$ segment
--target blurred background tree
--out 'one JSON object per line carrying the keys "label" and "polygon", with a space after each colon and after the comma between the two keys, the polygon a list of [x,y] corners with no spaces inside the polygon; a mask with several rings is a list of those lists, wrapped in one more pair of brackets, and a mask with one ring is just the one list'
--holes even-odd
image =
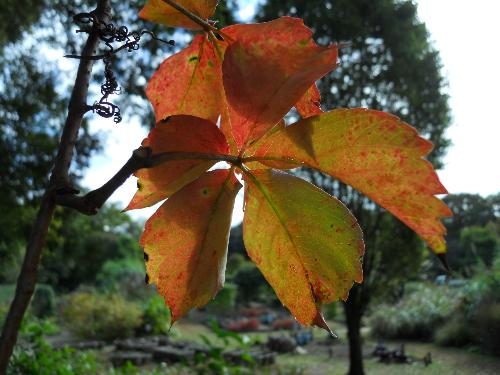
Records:
{"label": "blurred background tree", "polygon": [[[449,141],[443,135],[450,122],[448,98],[443,91],[446,83],[441,74],[441,64],[438,53],[431,45],[426,27],[417,17],[417,8],[413,1],[373,0],[269,0],[260,7],[257,18],[261,22],[285,15],[303,18],[306,25],[312,28],[316,40],[320,43],[346,42],[348,46],[340,49],[338,68],[320,81],[319,86],[325,108],[346,107],[364,107],[386,111],[395,114],[417,128],[420,134],[434,142],[434,149],[429,158],[438,169]],[[360,222],[365,236],[366,252],[363,263],[365,283],[352,287],[345,306],[350,348],[350,375],[364,375],[360,332],[361,320],[371,301],[378,293],[385,293],[392,290],[384,285],[388,279],[397,284],[408,278],[415,277],[422,257],[422,246],[414,234],[384,212],[367,198],[345,185],[315,171],[301,170],[301,174],[329,193],[338,197],[351,209]]]}

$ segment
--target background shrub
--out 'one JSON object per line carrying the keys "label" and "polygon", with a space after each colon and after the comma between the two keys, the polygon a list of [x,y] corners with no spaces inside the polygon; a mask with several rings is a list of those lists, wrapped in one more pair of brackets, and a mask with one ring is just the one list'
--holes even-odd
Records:
{"label": "background shrub", "polygon": [[20,339],[18,344],[15,348],[13,355],[10,361],[7,373],[10,375],[89,375],[100,373],[96,355],[91,352],[79,352],[73,349],[67,348],[59,350],[54,350],[44,338],[44,336],[53,333],[55,328],[46,321],[42,321],[35,319],[24,319],[21,331]]}
{"label": "background shrub", "polygon": [[34,295],[31,304],[31,312],[37,317],[41,318],[46,317],[53,316],[55,312],[56,303],[56,299],[55,294],[53,289],[50,285],[42,284],[37,284]]}
{"label": "background shrub", "polygon": [[82,338],[111,340],[117,338],[123,338],[132,336],[135,330],[139,328],[142,322],[142,309],[138,304],[124,299],[120,294],[109,294],[103,295],[86,292],[78,292],[70,295],[62,309],[62,317],[69,330]]}
{"label": "background shrub", "polygon": [[96,282],[100,291],[107,293],[119,293],[127,299],[140,300],[146,301],[155,293],[153,288],[145,284],[144,280],[145,276],[145,268],[143,259],[132,259],[127,258],[123,259],[106,261],[103,265],[96,278]]}
{"label": "background shrub", "polygon": [[460,289],[455,289],[445,286],[438,286],[431,284],[420,283],[409,286],[405,295],[400,301],[393,305],[382,304],[376,307],[369,320],[373,335],[378,338],[422,339],[427,340],[432,338],[436,328],[440,325],[454,312],[461,302],[463,298],[463,291]]}
{"label": "background shrub", "polygon": [[228,313],[234,310],[236,302],[237,294],[237,286],[232,283],[225,283],[224,287],[219,291],[217,295],[207,306],[207,308],[210,313],[219,314]]}
{"label": "background shrub", "polygon": [[154,295],[144,304],[142,320],[143,322],[143,332],[150,334],[166,334],[169,332],[171,319],[171,313],[169,309],[165,304],[163,298],[158,295]]}

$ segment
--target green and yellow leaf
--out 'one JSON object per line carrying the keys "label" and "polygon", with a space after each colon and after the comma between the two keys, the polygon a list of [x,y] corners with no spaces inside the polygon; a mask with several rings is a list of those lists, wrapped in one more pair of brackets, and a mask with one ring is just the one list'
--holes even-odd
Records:
{"label": "green and yellow leaf", "polygon": [[223,286],[230,226],[235,197],[241,187],[232,170],[216,170],[205,174],[176,193],[164,203],[147,222],[141,240],[147,259],[146,267],[149,282],[156,284],[159,294],[163,296],[171,311],[173,323],[194,307],[201,307],[210,301]]}
{"label": "green and yellow leaf", "polygon": [[356,220],[347,208],[338,200],[306,181],[285,173],[271,170],[256,170],[245,174],[246,189],[245,194],[244,241],[249,256],[256,264],[275,291],[278,297],[300,323],[307,325],[313,324],[329,330],[321,314],[321,304],[332,302],[341,298],[345,300],[353,282],[362,282],[362,270],[360,260],[364,250],[361,230]]}
{"label": "green and yellow leaf", "polygon": [[378,111],[362,109],[342,109],[329,112],[303,120],[271,135],[261,144],[254,156],[268,158],[270,163],[287,160],[305,164],[322,171],[354,187],[385,208],[420,235],[436,253],[444,253],[446,249],[444,237],[446,230],[440,219],[451,215],[449,208],[434,195],[447,192],[439,180],[430,162],[422,158],[432,150],[432,143],[418,136],[416,130],[393,115]]}

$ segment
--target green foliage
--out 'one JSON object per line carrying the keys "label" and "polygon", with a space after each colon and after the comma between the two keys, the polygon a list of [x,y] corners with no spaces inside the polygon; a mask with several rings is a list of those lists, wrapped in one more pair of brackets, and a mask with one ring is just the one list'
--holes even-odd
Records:
{"label": "green foliage", "polygon": [[146,333],[151,334],[167,334],[170,329],[170,320],[171,316],[169,308],[165,304],[164,300],[158,295],[154,295],[147,301],[143,307],[143,313],[142,317],[143,325],[143,329]]}
{"label": "green foliage", "polygon": [[220,290],[217,295],[207,306],[208,311],[212,313],[220,314],[227,313],[234,311],[237,295],[237,286],[232,283],[226,282],[223,289]]}
{"label": "green foliage", "polygon": [[[241,254],[239,253],[234,253],[228,256],[226,267],[226,274],[228,277],[232,277],[241,267],[245,262],[246,258]],[[231,234],[232,236],[233,231],[232,229]]]}
{"label": "green foliage", "polygon": [[446,321],[460,304],[464,295],[463,291],[445,286],[438,286],[420,283],[421,284],[413,284],[410,289],[400,301],[393,305],[382,304],[373,309],[373,312],[369,320],[373,335],[378,338],[403,339],[431,339],[437,327]]}
{"label": "green foliage", "polygon": [[96,277],[96,284],[100,290],[106,293],[119,293],[127,299],[134,300],[142,300],[147,301],[151,296],[157,293],[144,282],[145,272],[143,259],[139,258],[132,258],[131,257],[114,260],[109,260],[104,263]]}
{"label": "green foliage", "polygon": [[142,323],[142,311],[139,305],[130,301],[125,300],[120,294],[111,294],[103,295],[86,292],[78,292],[70,295],[67,299],[62,309],[62,317],[69,330],[80,337],[90,339],[95,339],[112,340],[116,338],[123,338],[132,336]]}
{"label": "green foliage", "polygon": [[251,262],[245,262],[239,268],[233,278],[233,283],[237,285],[238,289],[237,297],[239,302],[247,303],[251,301],[257,301],[263,289],[269,286],[256,266]]}
{"label": "green foliage", "polygon": [[[195,356],[195,365],[192,369],[197,375],[214,375],[237,374],[250,374],[255,373],[249,367],[253,366],[255,362],[251,356],[247,352],[250,341],[248,337],[232,332],[226,331],[220,328],[216,321],[211,321],[210,326],[218,340],[217,344],[207,336],[201,334],[201,338],[209,350],[207,355],[200,353]],[[234,349],[235,345],[240,352],[243,360],[247,366],[235,365],[229,362],[224,358],[223,353],[229,349]]]}
{"label": "green foliage", "polygon": [[338,302],[334,302],[324,306],[323,309],[325,314],[325,318],[328,319],[332,320],[338,317],[339,311],[339,307],[338,309],[339,304]]}
{"label": "green foliage", "polygon": [[21,331],[22,334],[20,342],[16,347],[13,355],[9,363],[8,374],[13,375],[89,375],[98,373],[98,363],[95,354],[87,352],[79,352],[73,349],[66,348],[59,350],[54,350],[44,338],[44,334],[49,334],[53,332],[53,328],[45,322],[40,323],[38,320],[31,320],[27,323],[26,320]]}
{"label": "green foliage", "polygon": [[42,284],[37,284],[33,298],[31,302],[31,310],[34,315],[41,318],[50,316],[54,315],[55,310],[56,306],[56,299],[55,294],[53,289],[50,285]]}
{"label": "green foliage", "polygon": [[494,226],[492,225],[487,225],[483,227],[474,226],[463,228],[460,234],[460,246],[465,254],[464,262],[470,264],[477,264],[478,262],[482,262],[488,267],[492,266],[493,260],[499,250],[499,239]]}
{"label": "green foliage", "polygon": [[[40,271],[40,280],[54,286],[57,290],[66,291],[72,291],[81,284],[95,284],[97,276],[107,261],[126,259],[136,260],[137,266],[142,260],[142,251],[137,243],[138,234],[140,226],[125,215],[116,206],[110,205],[102,208],[99,215],[88,217],[71,210],[57,210],[54,226],[55,232],[49,240],[47,248],[42,259],[42,267]],[[127,264],[127,268],[133,263]],[[139,265],[134,268],[139,269]]]}
{"label": "green foliage", "polygon": [[451,268],[455,271],[467,277],[473,276],[474,267],[481,261],[490,264],[495,252],[498,252],[498,238],[500,234],[500,228],[498,225],[499,206],[498,202],[499,198],[499,194],[490,196],[485,198],[477,194],[458,194],[454,195],[449,195],[443,199],[453,212],[453,216],[444,220],[448,233],[446,238],[448,247],[448,260]]}

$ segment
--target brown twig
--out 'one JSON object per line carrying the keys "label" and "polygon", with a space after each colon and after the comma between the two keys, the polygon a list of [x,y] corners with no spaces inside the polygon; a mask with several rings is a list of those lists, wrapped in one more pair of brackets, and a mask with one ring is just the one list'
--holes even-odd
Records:
{"label": "brown twig", "polygon": [[[21,271],[17,281],[16,291],[3,327],[0,343],[0,375],[5,375],[9,360],[16,342],[21,323],[34,291],[36,283],[38,269],[42,250],[55,207],[55,193],[63,188],[71,190],[69,180],[69,169],[83,116],[88,107],[86,103],[91,70],[93,62],[89,60],[82,60],[79,65],[77,75],[69,103],[68,113],[59,145],[58,152],[47,189],[44,195],[33,226],[28,243]],[[97,18],[107,23],[111,14],[110,0],[98,0],[97,9],[93,12]],[[99,39],[97,28],[93,26],[81,55],[92,55],[98,44]]]}
{"label": "brown twig", "polygon": [[217,28],[212,25],[195,14],[183,7],[172,0],[162,0],[162,1],[175,9],[183,14],[194,22],[198,24],[207,32],[208,32],[212,31],[217,33],[219,32]]}
{"label": "brown twig", "polygon": [[197,15],[172,0],[161,0],[165,3],[169,5],[183,14],[202,27],[207,34],[214,33],[219,35],[225,40],[231,41],[235,40],[208,22],[204,20]]}
{"label": "brown twig", "polygon": [[101,187],[82,196],[75,195],[74,192],[60,192],[56,198],[56,203],[62,206],[72,208],[86,215],[95,215],[114,192],[136,171],[143,168],[150,168],[166,162],[177,160],[202,160],[225,161],[235,164],[239,162],[238,158],[230,155],[187,152],[168,152],[152,155],[151,149],[144,147],[140,147],[133,152],[131,157],[117,173],[107,182]]}

